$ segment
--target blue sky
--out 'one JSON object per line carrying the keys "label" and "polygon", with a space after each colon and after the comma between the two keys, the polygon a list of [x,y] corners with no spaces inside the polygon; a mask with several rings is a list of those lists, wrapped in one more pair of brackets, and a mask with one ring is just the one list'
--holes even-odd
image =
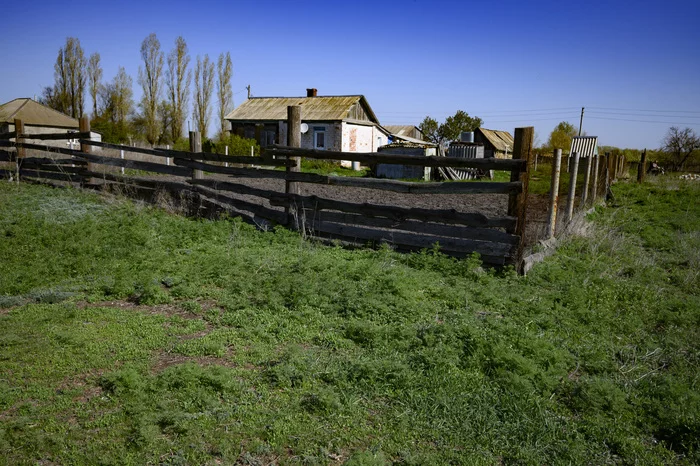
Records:
{"label": "blue sky", "polygon": [[[639,148],[657,148],[669,125],[688,126],[700,134],[700,2],[696,0],[657,2],[589,1],[585,2],[529,1],[472,2],[468,1],[294,1],[182,1],[54,2],[38,0],[22,4],[14,1],[3,7],[4,29],[0,43],[0,102],[40,95],[42,87],[53,84],[53,63],[67,36],[78,37],[86,53],[100,52],[106,81],[112,79],[121,65],[133,77],[135,98],[142,95],[137,83],[141,41],[153,31],[167,54],[180,34],[186,39],[192,58],[206,53],[215,60],[221,52],[231,52],[234,68],[233,86],[236,107],[246,99],[245,86],[250,85],[254,96],[303,96],[307,87],[316,87],[321,95],[364,94],[382,124],[418,124],[426,114],[440,120],[460,109],[483,119],[485,128],[511,130],[518,126],[534,126],[542,143],[559,121],[568,121],[578,127],[581,107],[586,107],[582,129],[588,134],[599,136],[599,144]],[[212,111],[212,127],[218,126]]]}

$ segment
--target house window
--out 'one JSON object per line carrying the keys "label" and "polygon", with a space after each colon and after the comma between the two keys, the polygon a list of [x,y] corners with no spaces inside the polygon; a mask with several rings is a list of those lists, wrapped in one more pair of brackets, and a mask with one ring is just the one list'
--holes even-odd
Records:
{"label": "house window", "polygon": [[320,150],[326,150],[325,133],[325,127],[314,127],[314,148]]}

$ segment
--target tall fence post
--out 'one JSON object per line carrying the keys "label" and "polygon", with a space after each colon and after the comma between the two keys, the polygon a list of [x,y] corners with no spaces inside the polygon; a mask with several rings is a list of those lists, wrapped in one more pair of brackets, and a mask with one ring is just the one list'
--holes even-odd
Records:
{"label": "tall fence post", "polygon": [[[79,121],[79,131],[82,133],[90,133],[90,122],[88,116],[82,116]],[[91,147],[89,144],[81,142],[80,145],[80,151],[87,154],[91,153]],[[96,183],[96,179],[92,177],[88,176],[84,181],[87,185],[92,185]],[[87,166],[87,172],[93,172],[96,165],[88,161]]]}
{"label": "tall fence post", "polygon": [[600,156],[596,154],[594,159],[593,180],[592,194],[591,199],[592,197],[592,203],[595,203],[597,197],[599,174],[599,166]]}
{"label": "tall fence post", "polygon": [[642,153],[640,163],[638,167],[637,182],[639,183],[643,183],[645,178],[646,170],[646,159],[647,151],[645,148]]}
{"label": "tall fence post", "polygon": [[[202,153],[201,133],[194,131],[190,131],[189,134],[190,152],[195,153]],[[192,169],[192,179],[195,180],[199,179],[203,179],[203,171],[200,169]],[[201,162],[201,160],[195,160],[195,162]]]}
{"label": "tall fence post", "polygon": [[14,119],[15,132],[16,136],[15,138],[16,146],[15,174],[15,179],[18,184],[20,180],[20,172],[22,160],[26,155],[26,149],[21,145],[24,141],[24,138],[20,136],[24,133],[24,125],[22,119]]}
{"label": "tall fence post", "polygon": [[524,170],[513,170],[511,173],[511,182],[521,181],[522,189],[519,193],[512,193],[509,195],[508,210],[508,215],[517,217],[515,229],[508,229],[510,233],[514,233],[520,236],[520,240],[514,260],[517,269],[520,274],[523,270],[522,257],[524,246],[524,240],[526,216],[530,172],[532,163],[532,147],[534,136],[534,127],[515,128],[514,145],[512,155],[513,159],[521,159],[526,161]]}
{"label": "tall fence post", "polygon": [[612,157],[610,152],[605,152],[605,165],[604,169],[605,185],[605,199],[607,200],[611,193],[611,178],[612,176],[611,171],[612,161]]}
{"label": "tall fence post", "polygon": [[581,201],[581,206],[584,207],[586,206],[588,199],[589,185],[590,181],[592,160],[593,155],[590,155],[585,158],[586,159],[585,168],[583,189]]}
{"label": "tall fence post", "polygon": [[569,188],[567,202],[567,221],[571,221],[573,215],[576,190],[577,175],[579,162],[579,155],[577,152],[573,152],[573,157],[570,174],[569,181]]}
{"label": "tall fence post", "polygon": [[562,149],[555,149],[553,156],[551,182],[549,213],[548,228],[548,238],[551,238],[555,236],[557,211],[558,207],[559,189],[559,185],[561,169],[561,165]]}
{"label": "tall fence post", "polygon": [[[287,106],[287,142],[288,146],[297,148],[301,146],[301,105]],[[299,229],[301,225],[299,217],[303,212],[303,206],[301,211],[296,207],[292,207],[294,202],[288,195],[288,203],[286,208],[287,224],[294,229]],[[299,183],[287,180],[285,182],[286,195],[292,194],[296,195],[300,195]],[[286,168],[287,173],[300,172],[301,168],[301,157],[289,157],[295,164]]]}

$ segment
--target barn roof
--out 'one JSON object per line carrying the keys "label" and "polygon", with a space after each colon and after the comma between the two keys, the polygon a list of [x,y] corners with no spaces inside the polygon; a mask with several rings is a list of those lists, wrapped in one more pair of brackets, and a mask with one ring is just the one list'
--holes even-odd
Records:
{"label": "barn roof", "polygon": [[352,107],[359,102],[372,122],[380,123],[363,95],[350,95],[348,96],[286,97],[253,97],[246,101],[227,115],[226,120],[260,121],[287,120],[287,106],[300,105],[302,108],[302,121],[325,121],[346,120],[350,118],[349,114]]}
{"label": "barn roof", "polygon": [[385,125],[384,128],[388,130],[392,134],[400,136],[410,136],[416,131],[422,134],[419,128],[413,125]]}
{"label": "barn roof", "polygon": [[17,98],[0,106],[0,122],[7,123],[13,123],[15,119],[21,119],[25,125],[62,128],[75,129],[79,129],[79,121],[29,98]]}
{"label": "barn roof", "polygon": [[586,157],[593,156],[598,154],[597,141],[597,136],[578,136],[572,138],[572,143],[570,153],[571,155],[575,152],[579,154],[579,157]]}
{"label": "barn roof", "polygon": [[513,136],[509,132],[505,131],[493,130],[482,128],[476,128],[489,142],[496,150],[505,152],[512,151],[514,142]]}

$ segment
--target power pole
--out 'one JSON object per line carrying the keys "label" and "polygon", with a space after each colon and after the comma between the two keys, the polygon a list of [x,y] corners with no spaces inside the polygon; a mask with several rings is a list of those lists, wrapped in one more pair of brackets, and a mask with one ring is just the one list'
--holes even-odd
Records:
{"label": "power pole", "polygon": [[249,84],[246,88],[248,93],[247,94],[247,98],[250,99],[251,97],[251,87]]}
{"label": "power pole", "polygon": [[585,107],[582,107],[580,120],[579,131],[578,135],[580,138],[582,131],[582,126],[584,114],[584,111]]}

